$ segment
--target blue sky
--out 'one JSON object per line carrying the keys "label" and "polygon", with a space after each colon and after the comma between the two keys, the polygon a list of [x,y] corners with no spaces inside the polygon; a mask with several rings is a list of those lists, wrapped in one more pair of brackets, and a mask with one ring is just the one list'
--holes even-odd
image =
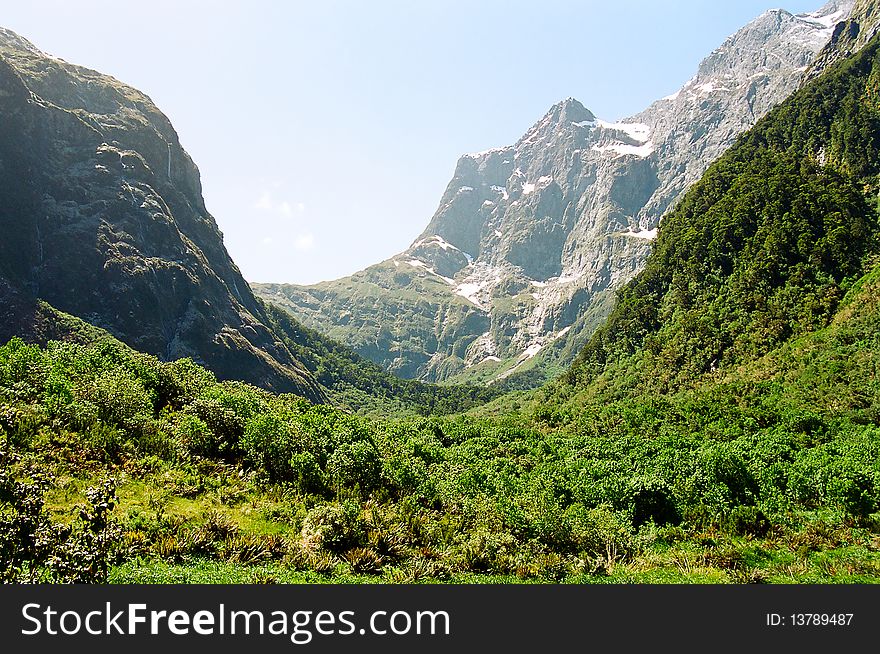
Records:
{"label": "blue sky", "polygon": [[[347,275],[407,248],[428,222],[461,154],[513,143],[556,102],[572,95],[603,119],[625,118],[678,88],[693,75],[700,60],[751,19],[775,5],[769,0],[670,0],[663,2],[643,0],[458,0],[428,1],[356,0],[215,2],[154,0],[148,3],[98,0],[3,2],[1,23],[57,57],[106,72],[146,92],[172,120],[183,144],[200,167],[206,203],[224,233],[226,246],[249,281],[309,283]],[[818,9],[823,0],[789,0],[783,8],[796,13]]]}

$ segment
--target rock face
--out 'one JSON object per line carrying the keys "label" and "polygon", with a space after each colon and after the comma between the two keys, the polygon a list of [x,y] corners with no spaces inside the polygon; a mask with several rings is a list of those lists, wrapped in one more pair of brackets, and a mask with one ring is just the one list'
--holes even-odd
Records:
{"label": "rock face", "polygon": [[428,227],[407,251],[351,277],[307,287],[288,285],[255,285],[256,293],[292,311],[308,325],[326,332],[402,376],[431,380],[462,379],[489,381],[524,372],[541,361],[541,373],[534,382],[568,364],[610,308],[614,291],[642,268],[662,216],[738,136],[796,89],[805,71],[853,7],[851,0],[838,0],[811,14],[795,15],[782,10],[769,10],[725,41],[701,63],[696,75],[678,91],[633,117],[615,122],[602,120],[573,98],[558,103],[514,145],[462,157]]}
{"label": "rock face", "polygon": [[859,51],[880,29],[880,8],[875,0],[856,0],[847,20],[837,23],[830,39],[817,56],[804,76],[803,84],[819,76],[824,70],[838,61]]}
{"label": "rock face", "polygon": [[[316,381],[265,325],[264,311],[225,249],[217,225],[203,204],[198,170],[181,145],[170,122],[145,95],[109,77],[45,55],[16,34],[0,28],[0,230],[0,293],[18,305],[37,298],[106,330],[134,348],[167,359],[190,357],[215,371],[220,378],[241,379],[272,390],[295,392],[318,401],[323,395]],[[4,322],[1,340],[26,330],[27,326]]]}

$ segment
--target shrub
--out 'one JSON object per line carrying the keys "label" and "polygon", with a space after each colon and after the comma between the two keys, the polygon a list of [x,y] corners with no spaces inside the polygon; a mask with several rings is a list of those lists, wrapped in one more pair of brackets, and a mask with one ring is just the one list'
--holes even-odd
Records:
{"label": "shrub", "polygon": [[196,447],[192,452],[203,456],[223,457],[227,458],[236,453],[247,422],[232,409],[225,406],[218,400],[206,398],[197,398],[183,410],[184,414],[193,416],[200,420],[207,427],[208,433],[203,438],[199,438]]}
{"label": "shrub", "polygon": [[153,415],[153,400],[144,387],[141,381],[122,368],[116,368],[101,375],[78,389],[81,399],[88,401],[96,406],[99,419],[110,424],[126,427],[131,419],[140,414],[145,415]]}
{"label": "shrub", "polygon": [[658,525],[677,524],[682,520],[672,496],[671,490],[663,480],[654,478],[646,478],[638,477],[631,482],[627,499],[634,526],[639,527],[650,521]]}
{"label": "shrub", "polygon": [[53,524],[45,510],[44,493],[54,480],[47,475],[28,482],[18,481],[12,478],[8,468],[15,459],[7,452],[0,452],[0,531],[0,581],[11,582],[106,583],[110,566],[118,558],[121,531],[111,514],[116,504],[115,485],[111,480],[86,490],[87,504],[80,506],[78,516],[71,525]]}
{"label": "shrub", "polygon": [[323,491],[324,487],[324,475],[314,456],[309,452],[301,452],[292,454],[288,462],[289,470],[289,480],[301,491],[307,493],[319,493]]}
{"label": "shrub", "polygon": [[366,525],[360,515],[360,506],[354,502],[348,501],[343,503],[336,502],[317,506],[310,510],[305,519],[301,533],[301,539],[308,549],[324,549],[337,554],[366,544],[367,532]]}
{"label": "shrub", "polygon": [[346,488],[359,488],[361,492],[368,493],[378,487],[381,482],[382,462],[379,454],[372,442],[361,440],[339,446],[329,457],[326,468],[329,483],[337,492]]}
{"label": "shrub", "polygon": [[175,438],[186,452],[201,456],[210,456],[216,453],[219,448],[216,436],[204,421],[197,416],[182,412],[174,415],[171,427]]}

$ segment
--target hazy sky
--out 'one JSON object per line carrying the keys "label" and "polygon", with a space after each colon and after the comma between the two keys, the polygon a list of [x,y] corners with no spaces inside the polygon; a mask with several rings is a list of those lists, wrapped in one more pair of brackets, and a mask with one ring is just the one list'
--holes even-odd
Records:
{"label": "hazy sky", "polygon": [[[344,0],[217,2],[198,1],[0,0],[0,22],[55,56],[105,72],[147,93],[172,120],[183,144],[201,169],[206,204],[224,232],[226,246],[248,280],[305,283],[347,275],[405,249],[427,224],[461,154],[511,144],[558,101],[572,95],[603,119],[625,118],[678,88],[693,75],[700,60],[740,27],[773,5],[773,0],[578,0],[409,0]],[[796,13],[818,9],[823,0],[786,0],[785,8]]]}

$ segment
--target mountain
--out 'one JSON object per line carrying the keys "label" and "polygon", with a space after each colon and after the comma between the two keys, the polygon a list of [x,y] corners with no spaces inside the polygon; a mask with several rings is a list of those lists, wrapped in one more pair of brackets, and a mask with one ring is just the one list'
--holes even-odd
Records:
{"label": "mountain", "polygon": [[874,2],[870,0],[856,0],[847,20],[837,23],[830,39],[817,56],[803,77],[803,84],[816,78],[826,69],[838,61],[846,58],[859,51],[880,29],[880,11]]}
{"label": "mountain", "polygon": [[617,290],[643,268],[661,217],[736,138],[797,88],[804,72],[832,35],[837,22],[848,17],[852,2],[831,2],[816,13],[797,15],[781,10],[770,10],[736,33],[701,63],[695,76],[676,93],[658,101],[639,114],[620,121],[601,120],[572,97],[557,104],[514,145],[462,157],[428,227],[407,251],[345,279],[304,287],[285,284],[253,285],[259,296],[291,311],[311,327],[323,331],[401,376],[429,380],[526,378],[520,383],[531,386],[564,369],[609,312]]}
{"label": "mountain", "polygon": [[[222,378],[242,379],[272,390],[295,392],[319,401],[324,394],[311,375],[265,325],[264,311],[223,246],[221,233],[203,203],[198,169],[182,147],[172,125],[148,97],[110,77],[45,55],[22,37],[0,29],[0,169],[0,223],[4,237],[0,243],[0,271],[5,305],[13,292],[23,301],[40,299],[59,310],[85,319],[139,350],[167,359],[190,357],[214,370]],[[24,325],[9,325],[0,338],[6,339],[23,331]]]}
{"label": "mountain", "polygon": [[621,290],[618,303],[607,322],[592,337],[567,376],[567,382],[604,398],[656,392],[662,393],[739,376],[744,368],[751,379],[781,378],[794,389],[825,384],[825,391],[812,394],[816,405],[839,409],[848,401],[863,408],[876,402],[876,357],[871,344],[876,340],[877,308],[876,296],[880,231],[878,208],[880,173],[880,36],[876,36],[857,54],[835,64],[770,113],[723,155],[665,218],[645,269]]}
{"label": "mountain", "polygon": [[464,409],[498,394],[481,387],[438,388],[399,379],[344,347],[320,335],[256,298],[227,252],[215,220],[204,207],[198,169],[182,147],[170,121],[146,95],[110,77],[48,56],[17,34],[0,28],[0,229],[0,306],[0,344],[17,335],[37,344],[59,339],[87,343],[114,339],[166,361],[189,357],[223,379],[245,381],[274,392],[291,392],[317,402],[329,402],[350,408],[446,412]]}
{"label": "mountain", "polygon": [[[880,34],[850,54],[835,60],[736,139],[664,217],[642,270],[618,290],[619,301],[565,376],[534,392],[506,394],[474,415],[412,417],[393,412],[368,417],[235,383],[217,383],[210,372],[186,360],[167,363],[114,342],[85,347],[65,342],[39,347],[15,338],[0,348],[0,581],[18,583],[316,583],[860,583],[880,579],[880,60]],[[326,387],[372,378],[377,386],[392,381],[380,367],[304,328],[280,308],[263,305],[267,326]],[[10,286],[13,301],[0,316],[25,319],[34,339],[60,332],[86,342],[113,337]],[[437,389],[399,379],[394,397]]]}

